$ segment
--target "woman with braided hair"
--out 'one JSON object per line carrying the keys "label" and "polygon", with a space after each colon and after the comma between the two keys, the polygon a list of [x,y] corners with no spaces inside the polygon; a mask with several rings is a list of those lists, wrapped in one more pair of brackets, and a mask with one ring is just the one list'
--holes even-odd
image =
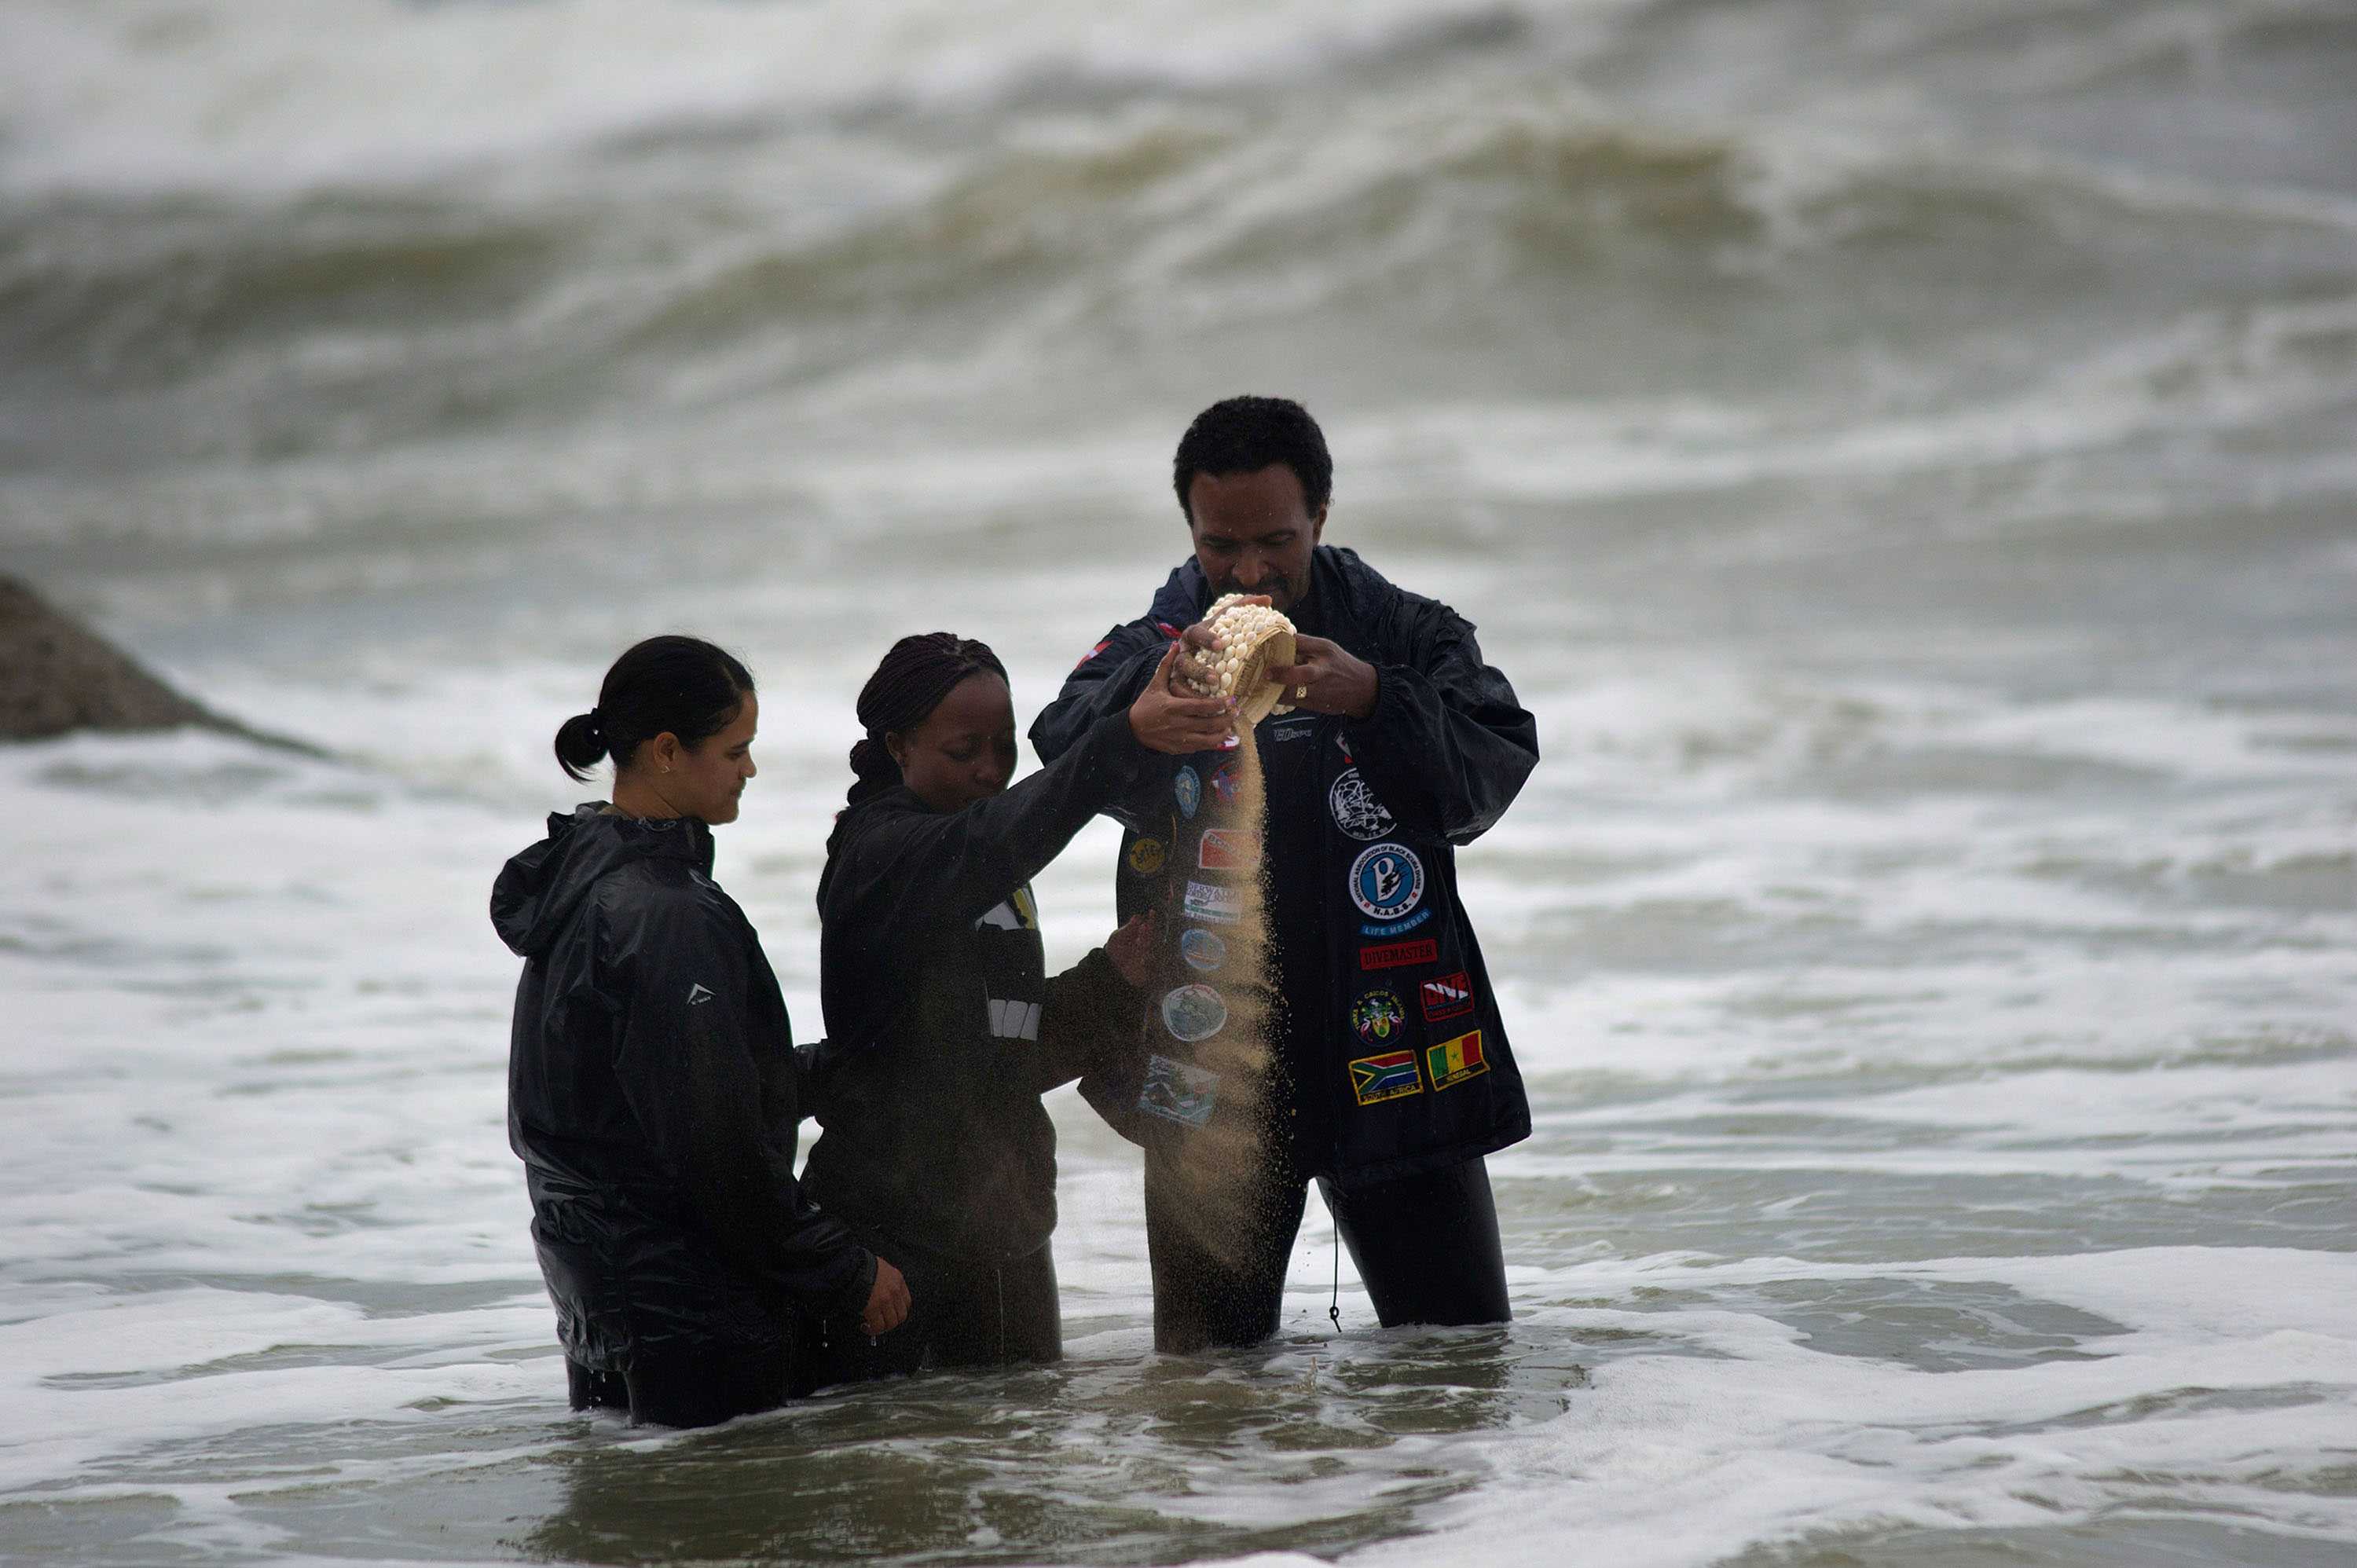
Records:
{"label": "woman with braided hair", "polygon": [[856,780],[832,833],[818,889],[826,1055],[813,1069],[821,1128],[802,1179],[818,1202],[907,1273],[913,1306],[907,1325],[879,1337],[844,1314],[804,1339],[805,1380],[813,1386],[942,1367],[1055,1360],[1061,1348],[1050,1234],[1055,1223],[1054,1130],[1039,1098],[1108,1057],[1136,1048],[1149,931],[1141,917],[1066,972],[1049,979],[1029,882],[1106,803],[1133,783],[1149,751],[1176,757],[1216,746],[1232,735],[1232,703],[1179,693],[1170,682],[1179,646],[1127,710],[1110,714],[1058,762],[1009,787],[1017,755],[1006,668],[985,644],[943,632],[900,639],[862,690],[856,711],[866,735],[850,752]]}

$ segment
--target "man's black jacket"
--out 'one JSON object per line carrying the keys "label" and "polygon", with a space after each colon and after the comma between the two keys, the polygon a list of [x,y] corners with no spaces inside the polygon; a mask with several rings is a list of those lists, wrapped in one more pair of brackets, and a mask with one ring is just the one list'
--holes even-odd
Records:
{"label": "man's black jacket", "polygon": [[821,1316],[861,1309],[874,1283],[875,1258],[802,1196],[792,1173],[799,1109],[788,1013],[755,932],[736,903],[712,881],[710,832],[700,821],[636,821],[589,804],[549,820],[549,837],[511,859],[497,880],[490,908],[498,933],[526,961],[513,1009],[509,1101],[510,1144],[525,1164],[535,1244],[567,1356],[594,1370],[628,1371],[640,1349],[673,1354],[779,1347],[789,1335],[789,1307]]}
{"label": "man's black jacket", "polygon": [[824,1090],[816,1113],[823,1128],[803,1173],[810,1193],[891,1255],[998,1262],[1035,1253],[1055,1228],[1055,1132],[1039,1095],[1079,1076],[1103,1055],[1134,1047],[1140,999],[1100,949],[1067,972],[1049,980],[1029,881],[1135,775],[1144,757],[1121,712],[1097,725],[1068,756],[996,796],[944,814],[900,785],[849,806],[837,819],[817,894],[822,925],[822,997],[828,1034],[814,1070]]}
{"label": "man's black jacket", "polygon": [[[1501,672],[1483,663],[1471,625],[1445,605],[1396,588],[1350,550],[1321,545],[1313,555],[1311,590],[1291,612],[1298,630],[1331,639],[1379,670],[1379,692],[1372,714],[1360,721],[1305,712],[1268,718],[1256,734],[1267,787],[1266,865],[1277,971],[1276,1045],[1286,1079],[1290,1155],[1299,1173],[1357,1186],[1464,1162],[1528,1136],[1529,1109],[1473,930],[1458,897],[1453,853],[1498,822],[1539,759],[1535,724]],[[1192,558],[1173,572],[1144,617],[1114,628],[1082,662],[1029,732],[1042,757],[1060,757],[1103,715],[1132,703],[1174,637],[1201,617],[1214,595]],[[1200,850],[1190,805],[1225,761],[1214,752],[1161,770],[1111,808],[1127,830],[1115,879],[1120,908],[1172,908],[1162,879],[1188,876]],[[1113,1091],[1092,1079],[1082,1088],[1117,1126],[1138,1125]]]}

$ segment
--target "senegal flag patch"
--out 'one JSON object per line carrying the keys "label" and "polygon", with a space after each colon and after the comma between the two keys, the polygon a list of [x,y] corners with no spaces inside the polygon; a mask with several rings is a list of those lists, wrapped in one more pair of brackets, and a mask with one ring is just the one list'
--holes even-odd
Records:
{"label": "senegal flag patch", "polygon": [[1362,1107],[1423,1091],[1413,1051],[1402,1050],[1353,1060],[1348,1064],[1356,1102]]}
{"label": "senegal flag patch", "polygon": [[1427,1067],[1436,1090],[1443,1090],[1490,1070],[1482,1051],[1481,1033],[1478,1029],[1428,1048],[1426,1053]]}

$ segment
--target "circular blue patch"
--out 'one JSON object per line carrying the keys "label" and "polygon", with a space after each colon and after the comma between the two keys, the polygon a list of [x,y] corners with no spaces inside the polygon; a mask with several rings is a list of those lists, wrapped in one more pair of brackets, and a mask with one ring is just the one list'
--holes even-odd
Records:
{"label": "circular blue patch", "polygon": [[1351,871],[1351,893],[1358,908],[1372,918],[1383,921],[1394,920],[1413,910],[1420,901],[1425,888],[1425,873],[1417,855],[1402,844],[1390,843],[1374,845],[1359,855]]}
{"label": "circular blue patch", "polygon": [[1190,968],[1201,972],[1214,972],[1223,965],[1227,955],[1226,943],[1217,934],[1203,929],[1189,929],[1181,937],[1179,946],[1182,958]]}
{"label": "circular blue patch", "polygon": [[1190,765],[1178,768],[1174,784],[1175,799],[1181,814],[1190,821],[1195,815],[1200,803],[1201,785],[1200,776]]}

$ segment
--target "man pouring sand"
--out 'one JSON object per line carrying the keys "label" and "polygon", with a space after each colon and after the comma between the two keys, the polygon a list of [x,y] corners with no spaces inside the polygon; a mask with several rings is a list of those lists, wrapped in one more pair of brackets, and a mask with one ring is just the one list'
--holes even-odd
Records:
{"label": "man pouring sand", "polygon": [[[1291,710],[1270,716],[1244,746],[1258,752],[1243,777],[1266,811],[1251,837],[1251,891],[1225,908],[1238,829],[1205,829],[1206,790],[1232,811],[1236,774],[1216,755],[1157,776],[1155,790],[1116,809],[1127,830],[1116,876],[1121,916],[1159,906],[1178,917],[1166,935],[1188,968],[1224,950],[1234,933],[1214,928],[1242,908],[1265,943],[1264,1004],[1251,1010],[1265,1060],[1241,1069],[1232,1055],[1218,1072],[1176,1069],[1136,1088],[1082,1087],[1146,1147],[1146,1219],[1158,1349],[1255,1343],[1276,1329],[1290,1251],[1311,1178],[1318,1181],[1383,1325],[1503,1322],[1509,1316],[1499,1231],[1483,1156],[1527,1136],[1531,1121],[1472,928],[1457,897],[1453,848],[1479,837],[1501,816],[1538,760],[1534,723],[1500,671],[1484,665],[1471,626],[1448,607],[1394,586],[1351,551],[1320,543],[1332,483],[1323,433],[1301,406],[1286,399],[1231,398],[1205,410],[1184,435],[1174,460],[1174,486],[1194,544],[1144,615],[1110,631],[1029,731],[1042,759],[1069,751],[1097,720],[1127,705],[1154,674],[1173,638],[1209,650],[1216,638],[1200,623],[1216,600],[1232,594],[1264,596],[1297,630],[1295,663],[1271,669]],[[1184,1123],[1208,1123],[1211,1098],[1252,1104],[1254,1136],[1217,1146],[1219,1161],[1242,1165],[1211,1184],[1189,1170],[1214,1144],[1189,1152]],[[1178,970],[1147,1025],[1187,1041],[1194,1010],[1225,1006]],[[1203,1116],[1172,1117],[1168,1104],[1201,1099]]]}

